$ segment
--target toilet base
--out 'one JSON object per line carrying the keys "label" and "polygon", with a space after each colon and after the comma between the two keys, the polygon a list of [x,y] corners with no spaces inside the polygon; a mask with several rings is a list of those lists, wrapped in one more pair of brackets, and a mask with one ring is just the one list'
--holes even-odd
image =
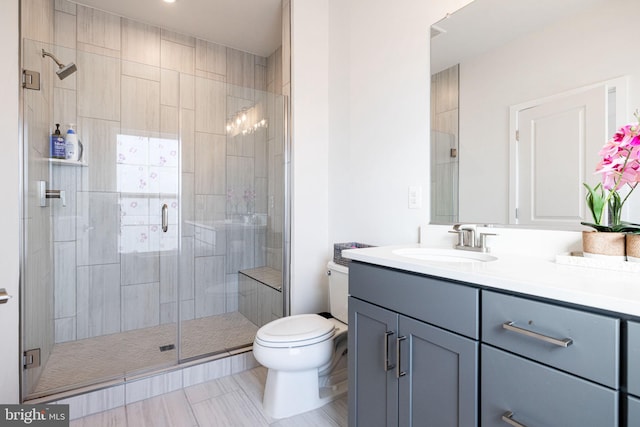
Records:
{"label": "toilet base", "polygon": [[[318,368],[305,371],[281,371],[270,369],[268,371],[263,400],[263,408],[268,415],[276,419],[290,417],[298,414],[316,409],[336,398],[337,393],[324,394],[321,398],[318,377]],[[341,394],[345,390],[340,390]]]}

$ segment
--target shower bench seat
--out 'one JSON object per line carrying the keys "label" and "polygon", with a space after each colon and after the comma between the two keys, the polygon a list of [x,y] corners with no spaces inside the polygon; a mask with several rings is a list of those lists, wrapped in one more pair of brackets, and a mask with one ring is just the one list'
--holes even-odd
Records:
{"label": "shower bench seat", "polygon": [[283,312],[282,275],[281,271],[269,267],[263,266],[239,271],[238,280],[238,311],[258,327],[281,317]]}

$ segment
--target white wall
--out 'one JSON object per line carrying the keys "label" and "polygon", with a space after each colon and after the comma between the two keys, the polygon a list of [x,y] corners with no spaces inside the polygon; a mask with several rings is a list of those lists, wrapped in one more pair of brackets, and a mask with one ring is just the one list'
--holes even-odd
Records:
{"label": "white wall", "polygon": [[[465,4],[468,0],[441,0],[437,1],[405,0],[391,2],[380,0],[350,0],[346,2],[335,0],[330,19],[332,34],[336,34],[330,47],[330,88],[344,88],[344,92],[330,98],[330,160],[329,246],[334,242],[356,241],[378,245],[418,241],[418,226],[429,221],[429,173],[430,42],[430,25]],[[409,185],[421,185],[423,192],[421,209],[408,209],[408,189]]]}
{"label": "white wall", "polygon": [[322,285],[325,279],[326,245],[328,234],[328,143],[328,80],[327,63],[328,41],[328,0],[293,0],[291,4],[291,41],[292,61],[291,65],[292,145],[292,229],[291,314],[314,312],[326,309],[326,289]]}
{"label": "white wall", "polygon": [[19,95],[18,12],[18,0],[8,0],[3,2],[2,12],[0,16],[0,56],[3,60],[3,64],[0,68],[0,93],[2,93],[2,102],[0,106],[0,127],[3,135],[2,154],[0,158],[0,177],[4,190],[4,198],[0,215],[0,222],[2,226],[2,239],[3,243],[0,247],[0,269],[2,276],[0,287],[4,287],[13,298],[6,304],[0,306],[0,395],[0,404],[18,403],[19,399],[19,300],[18,296],[19,264],[19,130],[18,121]]}
{"label": "white wall", "polygon": [[[418,226],[429,221],[429,41],[430,25],[469,2],[469,0],[403,0],[391,2],[380,0],[329,0],[315,1],[293,0],[292,39],[293,178],[294,192],[292,247],[292,313],[325,309],[326,290],[325,263],[331,259],[333,242],[357,241],[377,245],[418,241]],[[421,185],[423,190],[422,209],[408,209],[408,185]]]}
{"label": "white wall", "polygon": [[[460,221],[508,223],[509,159],[509,106],[626,75],[632,75],[629,111],[622,112],[631,121],[633,111],[640,106],[640,56],[624,54],[634,50],[634,30],[637,25],[634,19],[640,11],[640,4],[635,0],[615,0],[615,8],[612,0],[599,8],[544,29],[539,32],[508,44],[492,52],[462,63],[460,71]],[[594,171],[598,161],[596,158],[591,160]],[[635,203],[640,196],[634,193]],[[636,223],[638,218],[639,207],[636,211]]]}
{"label": "white wall", "polygon": [[[346,3],[348,18],[339,15],[340,11],[336,8],[334,31],[343,30],[343,35],[331,45],[330,58],[334,55],[334,45],[338,56],[343,44],[347,46],[349,61],[343,76],[333,76],[332,84],[344,84],[347,88],[345,99],[335,98],[329,110],[344,110],[346,121],[330,123],[333,135],[346,135],[329,142],[337,155],[330,158],[329,170],[333,180],[329,189],[330,243],[335,242],[356,241],[373,244],[412,242],[417,240],[417,226],[428,219],[429,212],[426,194],[429,186],[428,160],[429,156],[428,132],[429,114],[429,33],[430,19],[429,2],[419,1],[390,2],[374,0],[351,0]],[[421,185],[424,193],[422,209],[409,210],[407,197],[408,185]],[[343,66],[343,62],[336,60],[336,67]],[[340,81],[340,77],[348,79],[346,83]],[[343,154],[349,163],[339,158]]]}

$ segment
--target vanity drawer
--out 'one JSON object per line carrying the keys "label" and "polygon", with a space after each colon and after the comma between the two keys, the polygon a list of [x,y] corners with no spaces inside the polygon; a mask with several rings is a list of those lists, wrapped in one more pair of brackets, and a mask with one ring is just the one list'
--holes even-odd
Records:
{"label": "vanity drawer", "polygon": [[637,396],[640,397],[640,323],[636,322],[628,322],[627,325],[628,340],[627,355],[627,380],[628,392]]}
{"label": "vanity drawer", "polygon": [[[483,291],[482,312],[482,341],[507,350],[613,388],[618,390],[619,382],[619,337],[620,323],[619,319],[572,309],[555,305],[487,291]],[[564,339],[571,340],[567,346],[560,341]],[[550,343],[545,337],[553,338]]]}
{"label": "vanity drawer", "polygon": [[486,427],[504,427],[510,424],[501,418],[511,416],[512,420],[528,426],[597,427],[618,426],[618,392],[609,389],[574,376],[502,351],[483,344],[481,348],[482,365],[481,370],[481,426]]}
{"label": "vanity drawer", "polygon": [[433,278],[358,262],[351,262],[349,268],[349,295],[431,324],[477,340],[479,336],[479,290],[471,287]]}

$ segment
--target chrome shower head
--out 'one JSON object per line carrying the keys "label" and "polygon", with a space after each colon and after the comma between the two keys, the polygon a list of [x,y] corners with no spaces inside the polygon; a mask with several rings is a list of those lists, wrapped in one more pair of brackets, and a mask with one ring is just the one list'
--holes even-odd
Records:
{"label": "chrome shower head", "polygon": [[61,80],[67,77],[77,71],[77,67],[74,63],[70,63],[67,65],[62,64],[54,55],[42,49],[42,57],[48,56],[57,64],[59,68],[56,73]]}
{"label": "chrome shower head", "polygon": [[77,66],[73,63],[69,63],[68,65],[64,66],[57,71],[56,72],[56,73],[61,80],[67,77],[77,71]]}

